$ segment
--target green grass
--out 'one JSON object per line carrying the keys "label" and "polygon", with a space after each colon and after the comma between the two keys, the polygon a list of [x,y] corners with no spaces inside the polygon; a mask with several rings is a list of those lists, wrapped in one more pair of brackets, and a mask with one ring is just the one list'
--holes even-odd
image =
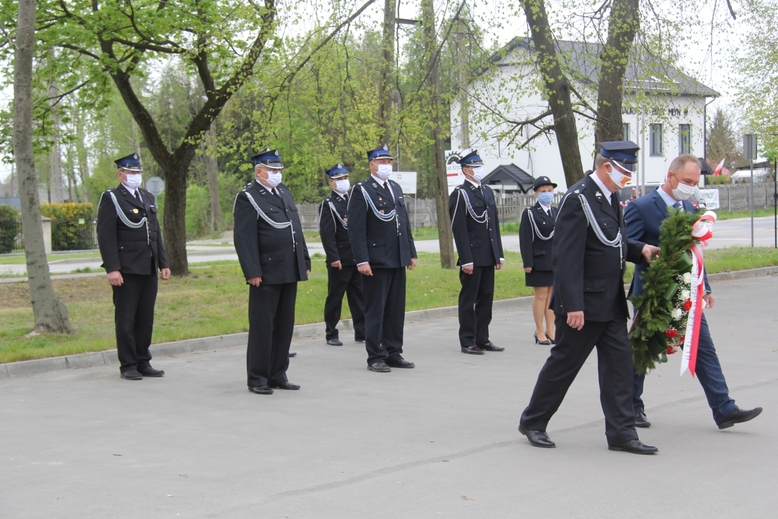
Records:
{"label": "green grass", "polygon": [[[50,262],[72,259],[99,258],[100,256],[99,252],[96,251],[92,252],[68,253],[56,253],[47,255],[47,261]],[[14,254],[12,255],[0,255],[0,265],[10,265],[25,264],[26,262],[25,254]]]}
{"label": "green grass", "polygon": [[[54,280],[55,289],[68,308],[71,320],[77,332],[71,335],[47,335],[25,338],[34,323],[27,282],[1,284],[3,296],[0,300],[0,363],[115,348],[111,290],[104,276],[82,278]],[[239,266],[235,260],[192,265],[190,277],[161,281],[156,310],[154,337],[155,343],[247,331],[247,288]],[[440,269],[438,254],[420,254],[417,268],[407,273],[407,311],[456,305],[459,289],[458,271]],[[778,265],[778,249],[740,247],[705,251],[706,267],[710,273]],[[313,269],[309,281],[299,284],[296,317],[297,324],[321,322],[327,282],[323,255],[317,254],[312,257]],[[496,273],[496,300],[532,295],[532,289],[524,286],[524,276],[519,253],[507,252],[505,268]],[[343,318],[349,318],[348,305],[343,305]],[[632,269],[630,263],[625,282],[630,282]]]}
{"label": "green grass", "polygon": [[[750,218],[751,214],[750,211],[734,211],[718,210],[714,210],[717,216],[717,220],[725,220],[741,218]],[[768,209],[754,209],[754,216],[757,217],[774,216],[774,211],[773,207]]]}

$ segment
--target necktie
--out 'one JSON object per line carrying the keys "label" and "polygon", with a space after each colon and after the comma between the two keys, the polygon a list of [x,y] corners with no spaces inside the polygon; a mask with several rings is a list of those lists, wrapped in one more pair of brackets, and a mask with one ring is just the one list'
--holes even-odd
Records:
{"label": "necktie", "polygon": [[278,197],[279,196],[278,193],[274,187],[272,190],[271,188],[271,192],[274,196]]}
{"label": "necktie", "polygon": [[389,190],[388,182],[385,181],[383,184],[384,189],[385,189],[391,193],[390,188]]}
{"label": "necktie", "polygon": [[682,210],[683,208],[682,203],[680,202],[675,202],[677,203],[673,204],[673,207],[678,210]]}
{"label": "necktie", "polygon": [[612,192],[611,197],[611,204],[617,216],[621,213],[619,211],[620,207],[620,202],[617,194]]}

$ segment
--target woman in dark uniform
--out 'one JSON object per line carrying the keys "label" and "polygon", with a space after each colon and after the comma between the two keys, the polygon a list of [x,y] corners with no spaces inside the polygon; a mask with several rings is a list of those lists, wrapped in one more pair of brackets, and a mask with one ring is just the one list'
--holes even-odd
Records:
{"label": "woman in dark uniform", "polygon": [[525,210],[522,214],[519,234],[520,248],[525,274],[525,284],[534,288],[533,315],[536,328],[534,338],[536,343],[544,345],[554,344],[554,313],[549,307],[553,283],[552,260],[551,254],[555,219],[558,210],[552,206],[554,196],[553,192],[557,185],[544,175],[535,179],[533,186],[534,194],[538,201],[534,206]]}

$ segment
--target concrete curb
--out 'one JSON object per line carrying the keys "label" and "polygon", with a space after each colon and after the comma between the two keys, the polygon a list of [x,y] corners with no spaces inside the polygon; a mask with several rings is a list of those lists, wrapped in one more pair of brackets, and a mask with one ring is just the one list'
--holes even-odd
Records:
{"label": "concrete curb", "polygon": [[[83,368],[118,363],[118,357],[115,349],[104,351],[0,364],[0,379],[32,375],[52,371]],[[242,346],[246,344],[248,332],[185,340],[166,343],[152,344],[151,349],[155,357],[177,355],[201,351],[214,350]],[[406,322],[416,322],[457,316],[457,306],[451,306],[408,312],[406,314]],[[708,275],[709,280],[730,280],[743,278],[778,274],[778,266],[729,272]],[[320,336],[325,335],[325,323],[313,323],[295,326],[293,338]],[[494,301],[494,309],[531,308],[532,296]],[[343,320],[340,324],[341,331],[350,331],[354,329],[351,320]]]}

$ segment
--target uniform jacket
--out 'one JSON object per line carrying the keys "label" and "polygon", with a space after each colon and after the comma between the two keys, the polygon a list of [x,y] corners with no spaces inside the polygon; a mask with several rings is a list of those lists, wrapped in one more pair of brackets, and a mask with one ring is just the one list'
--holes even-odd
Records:
{"label": "uniform jacket", "polygon": [[[155,197],[149,192],[140,188],[136,191],[140,192],[141,201],[134,196],[121,184],[116,188],[105,191],[101,196],[98,209],[97,228],[98,241],[104,268],[107,272],[120,271],[124,274],[150,275],[155,273],[151,260],[153,258],[156,270],[168,268],[168,264],[161,234]],[[130,222],[138,223],[146,216],[148,224],[148,233],[145,225],[138,229],[134,229],[124,224],[117,214],[116,208],[110,195],[114,193],[120,209]]]}
{"label": "uniform jacket", "polygon": [[[494,266],[500,263],[503,254],[496,203],[493,192],[490,187],[482,185],[482,189],[466,180],[461,186],[457,186],[452,192],[449,199],[449,212],[452,223],[452,230],[459,257],[459,265],[465,265],[471,263],[475,266]],[[469,214],[464,197],[466,193],[473,211],[477,216],[486,211],[488,218],[487,223],[479,223]]]}
{"label": "uniform jacket", "polygon": [[[394,196],[381,185],[371,176],[366,180],[358,183],[352,188],[348,206],[348,227],[349,239],[357,264],[369,262],[372,268],[401,268],[411,264],[411,258],[417,257],[402,190],[396,182],[389,180],[388,185],[393,190]],[[379,213],[387,215],[396,210],[396,218],[389,221],[383,221],[376,216],[366,200],[363,188]]]}
{"label": "uniform jacket", "polygon": [[542,235],[548,238],[554,230],[556,217],[558,213],[558,208],[551,207],[551,217],[547,213],[537,201],[534,206],[525,210],[522,214],[519,232],[520,249],[524,268],[531,267],[535,270],[542,271],[549,271],[553,270],[552,259],[552,247],[554,238],[545,241],[536,235],[529,218],[530,211]]}
{"label": "uniform jacket", "polygon": [[344,197],[332,191],[319,206],[319,227],[321,240],[326,256],[327,265],[339,260],[343,266],[352,266],[356,264],[349,240],[348,230],[340,220],[347,222],[348,218],[347,211],[348,202]]}
{"label": "uniform jacket", "polygon": [[[301,226],[298,210],[290,193],[284,184],[279,184],[276,189],[280,196],[273,195],[271,191],[255,180],[246,186],[236,197],[234,208],[234,245],[246,280],[261,276],[263,284],[281,284],[307,280],[307,272],[311,267],[311,263]],[[263,219],[246,196],[250,195],[267,217],[276,222],[281,223],[292,222],[291,228],[276,229]]]}
{"label": "uniform jacket", "polygon": [[[659,245],[660,224],[668,215],[668,206],[659,194],[657,189],[649,194],[636,199],[629,203],[624,211],[624,216],[627,236],[632,239],[641,241],[655,246]],[[649,265],[643,258],[635,267],[634,275],[629,291],[629,296],[640,296],[643,292],[643,283],[641,276],[648,269]],[[684,210],[695,213],[697,209],[688,201],[682,201]],[[704,281],[706,290],[711,291],[705,272]]]}
{"label": "uniform jacket", "polygon": [[[554,285],[551,305],[555,313],[564,315],[574,311],[584,311],[585,321],[606,322],[627,315],[626,298],[623,287],[625,261],[640,262],[642,249],[644,244],[627,238],[620,205],[616,211],[591,177],[587,176],[569,189],[559,207],[552,250]],[[607,240],[613,240],[620,230],[622,235],[621,248],[604,245],[589,224],[578,195],[583,195],[592,211],[592,215]]]}

